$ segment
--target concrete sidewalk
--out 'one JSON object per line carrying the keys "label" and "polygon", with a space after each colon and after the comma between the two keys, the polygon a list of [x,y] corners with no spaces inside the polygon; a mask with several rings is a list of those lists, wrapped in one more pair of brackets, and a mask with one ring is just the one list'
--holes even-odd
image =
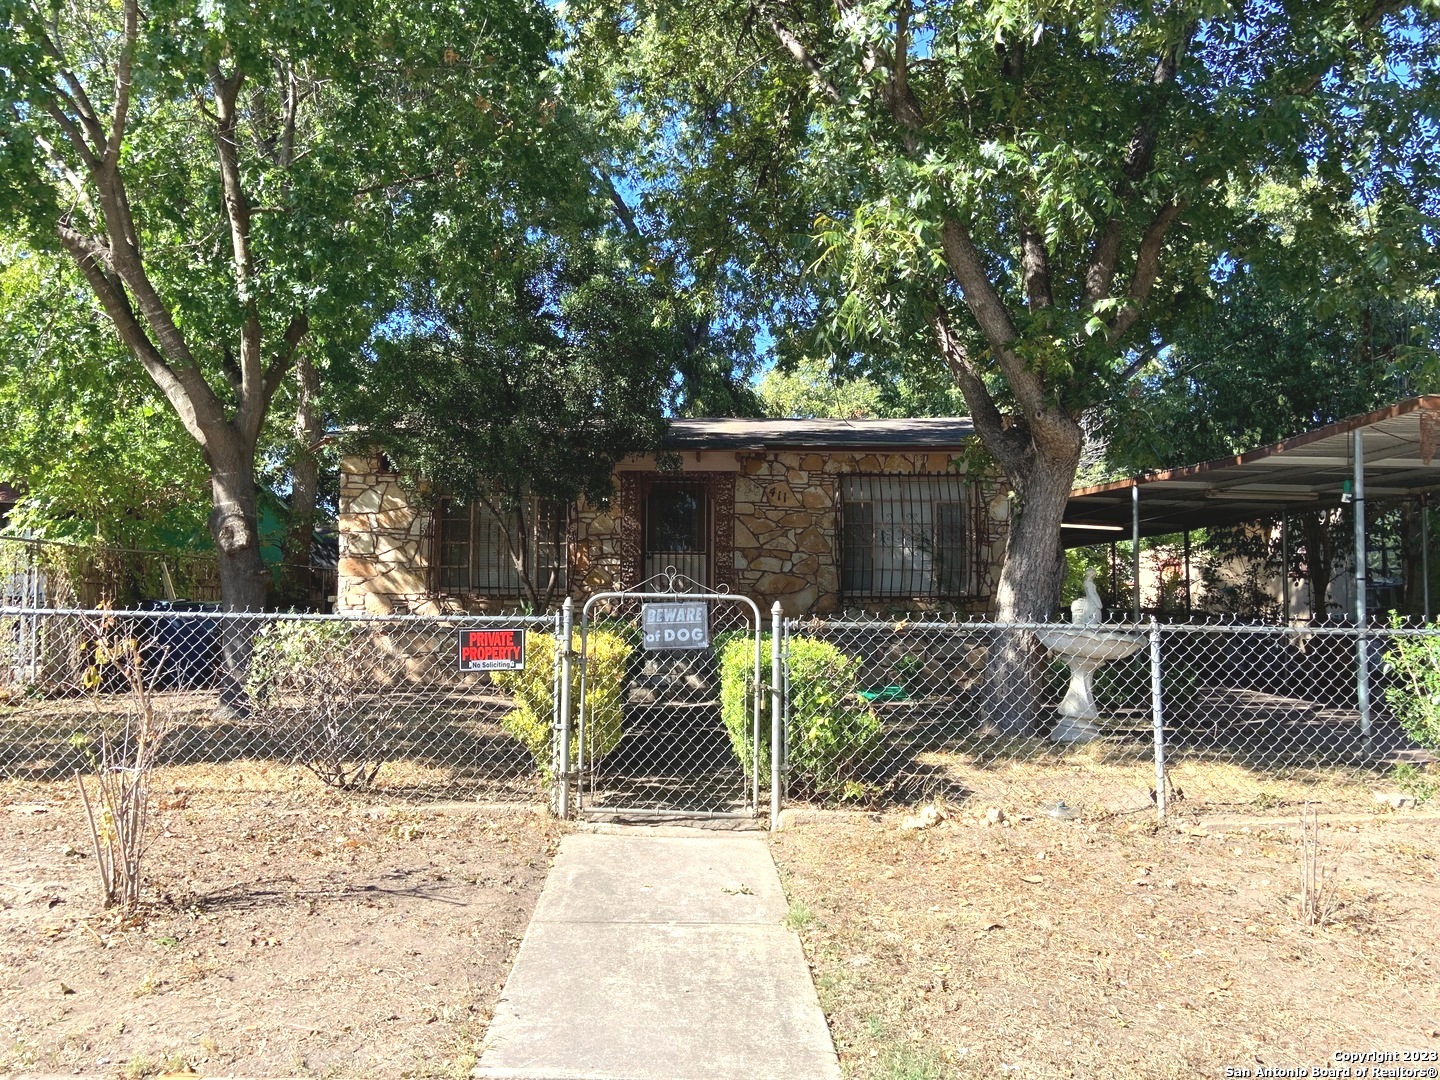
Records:
{"label": "concrete sidewalk", "polygon": [[673,829],[633,829],[611,833],[577,833],[564,838],[488,1030],[485,1051],[472,1075],[490,1080],[708,1080],[774,1078],[793,1080],[839,1080],[838,1063],[797,935],[783,926],[787,907],[764,835]]}

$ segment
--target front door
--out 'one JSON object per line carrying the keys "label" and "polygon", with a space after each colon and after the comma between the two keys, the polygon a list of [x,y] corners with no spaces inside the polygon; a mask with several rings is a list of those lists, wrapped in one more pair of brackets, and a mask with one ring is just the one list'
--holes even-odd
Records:
{"label": "front door", "polygon": [[712,582],[710,541],[712,509],[707,485],[704,481],[658,479],[650,482],[644,494],[642,517],[643,555],[643,580],[665,575],[671,568],[704,589]]}

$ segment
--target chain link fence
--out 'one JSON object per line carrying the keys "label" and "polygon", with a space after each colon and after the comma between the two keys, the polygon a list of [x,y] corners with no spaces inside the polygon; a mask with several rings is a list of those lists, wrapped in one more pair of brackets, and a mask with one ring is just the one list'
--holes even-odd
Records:
{"label": "chain link fence", "polygon": [[1073,626],[898,621],[787,621],[784,644],[787,802],[883,807],[937,799],[1013,813],[1094,814],[1214,812],[1316,804],[1340,811],[1415,806],[1440,793],[1435,751],[1440,742],[1440,675],[1440,631],[1341,627],[1292,628],[1228,625]]}
{"label": "chain link fence", "polygon": [[768,764],[761,762],[757,738],[770,674],[770,655],[761,651],[759,635],[762,616],[752,601],[738,596],[674,591],[601,595],[585,605],[575,643],[583,670],[576,765],[580,808],[587,812],[636,815],[679,814],[701,817],[756,816],[761,776],[769,793]]}
{"label": "chain link fence", "polygon": [[[124,548],[100,544],[85,545],[0,533],[0,604],[24,608],[78,608],[160,606],[188,605],[218,609],[220,597],[219,563],[214,555]],[[338,584],[334,553],[317,548],[318,559],[310,565],[274,564],[270,568],[278,584],[285,582],[293,593],[288,602],[303,611],[331,611]]]}
{"label": "chain link fence", "polygon": [[[1295,628],[1228,625],[1073,626],[830,619],[782,624],[780,695],[772,695],[770,627],[733,602],[709,612],[710,648],[672,652],[643,649],[643,605],[626,600],[575,624],[569,696],[561,692],[560,616],[346,616],[0,609],[0,784],[63,781],[101,764],[101,753],[158,726],[163,732],[158,781],[173,789],[301,792],[322,785],[388,801],[541,802],[565,768],[583,809],[717,813],[764,812],[770,785],[770,707],[778,699],[785,729],[780,764],[785,804],[886,809],[942,799],[983,810],[1057,815],[1250,811],[1310,804],[1351,811],[1417,806],[1440,793],[1440,631],[1419,629]],[[460,670],[460,632],[487,629],[524,630],[529,663],[518,673]],[[555,733],[563,728],[575,739],[565,759]]]}
{"label": "chain link fence", "polygon": [[[370,617],[192,612],[29,610],[0,608],[0,782],[55,781],[98,766],[102,746],[121,746],[143,727],[164,733],[156,764],[161,784],[178,789],[280,791],[316,784],[391,800],[537,801],[541,796],[537,756],[510,722],[515,694],[489,672],[460,670],[459,632],[496,627],[523,629],[553,642],[556,620],[551,617]],[[548,759],[548,739],[539,750]]]}

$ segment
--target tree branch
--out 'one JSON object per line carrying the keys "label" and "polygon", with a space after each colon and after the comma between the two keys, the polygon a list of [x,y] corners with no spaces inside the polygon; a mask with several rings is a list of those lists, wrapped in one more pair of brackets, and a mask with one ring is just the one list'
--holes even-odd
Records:
{"label": "tree branch", "polygon": [[941,230],[941,246],[952,275],[960,287],[967,305],[990,345],[1005,377],[1027,418],[1037,417],[1044,407],[1043,387],[1040,379],[1011,348],[1019,335],[1001,297],[986,273],[979,253],[965,228],[953,219],[945,221]]}
{"label": "tree branch", "polygon": [[968,405],[975,428],[1013,483],[1026,471],[1029,454],[1028,440],[1020,429],[1008,427],[993,398],[973,365],[963,342],[954,332],[945,309],[937,305],[931,317],[931,323],[939,350]]}
{"label": "tree branch", "polygon": [[120,147],[125,133],[132,87],[133,56],[138,30],[138,0],[125,0],[123,40],[116,70],[114,89],[114,103],[109,134],[104,144],[104,163],[106,168],[114,168],[118,163]]}
{"label": "tree branch", "polygon": [[616,214],[627,234],[638,239],[642,235],[637,223],[633,212],[616,188],[609,174],[601,170],[597,170],[597,174],[615,210]]}
{"label": "tree branch", "polygon": [[73,105],[73,100],[61,90],[52,84],[47,86],[55,99],[47,98],[43,104],[44,110],[59,127],[77,153],[85,167],[93,175],[99,172],[101,161],[73,120],[67,113],[61,103],[68,102]]}
{"label": "tree branch", "polygon": [[1123,336],[1137,320],[1160,271],[1160,256],[1167,232],[1186,206],[1184,200],[1175,200],[1163,206],[1146,228],[1137,252],[1135,269],[1126,295],[1130,303],[1111,320],[1109,338],[1112,342]]}
{"label": "tree branch", "polygon": [[225,210],[230,229],[233,264],[235,268],[237,296],[244,314],[240,336],[241,391],[237,421],[247,431],[253,424],[258,431],[258,419],[264,412],[264,379],[261,352],[261,323],[252,290],[253,268],[249,234],[251,221],[249,205],[240,177],[236,100],[245,75],[238,66],[228,78],[223,75],[218,62],[212,62],[208,73],[215,102],[215,141]]}
{"label": "tree branch", "polygon": [[354,190],[351,198],[358,198],[375,192],[405,185],[427,182],[441,175],[442,170],[437,169],[428,173],[413,177],[407,176],[380,181]]}
{"label": "tree branch", "polygon": [[60,77],[69,88],[68,92],[45,79],[50,90],[68,102],[84,127],[92,149],[97,156],[102,153],[105,145],[105,134],[94,108],[83,85],[70,68],[67,60],[54,38],[43,27],[36,30],[36,36],[42,50],[54,61]]}
{"label": "tree branch", "polygon": [[273,355],[264,377],[264,401],[267,406],[294,365],[300,344],[308,332],[308,315],[302,312],[291,317],[284,333],[281,346]]}
{"label": "tree branch", "polygon": [[1130,380],[1147,364],[1158,356],[1163,346],[1159,343],[1152,340],[1122,369],[1117,380],[1118,384],[1122,385]]}
{"label": "tree branch", "polygon": [[294,163],[295,143],[300,92],[299,87],[299,80],[292,61],[287,60],[285,67],[286,81],[286,95],[279,165],[287,170]]}
{"label": "tree branch", "polygon": [[1050,307],[1053,302],[1049,257],[1042,235],[1027,223],[1022,229],[1022,270],[1028,306],[1034,311]]}
{"label": "tree branch", "polygon": [[816,81],[823,95],[833,103],[838,103],[843,99],[839,89],[825,73],[823,65],[798,37],[785,27],[776,16],[767,10],[764,15],[773,33],[782,46]]}
{"label": "tree branch", "polygon": [[[1121,170],[1122,180],[1115,194],[1119,207],[1109,218],[1094,245],[1086,273],[1085,298],[1092,304],[1110,296],[1122,238],[1124,210],[1152,168],[1161,124],[1165,111],[1157,101],[1132,134]],[[1157,62],[1150,81],[1151,88],[1162,91],[1175,84],[1181,59],[1198,29],[1198,23],[1187,24],[1181,39],[1165,51]]]}
{"label": "tree branch", "polygon": [[[1403,0],[1376,0],[1365,13],[1355,21],[1356,36],[1346,44],[1346,48],[1353,49],[1358,46],[1363,35],[1376,27],[1385,16],[1401,10],[1405,5]],[[1334,61],[1324,66],[1290,89],[1292,95],[1303,96],[1314,92],[1334,65]]]}
{"label": "tree branch", "polygon": [[56,229],[62,244],[75,262],[114,325],[118,335],[173,406],[187,430],[203,448],[208,444],[205,429],[189,389],[149,337],[134,311],[121,283],[110,266],[109,253],[100,241],[77,230],[62,220]]}

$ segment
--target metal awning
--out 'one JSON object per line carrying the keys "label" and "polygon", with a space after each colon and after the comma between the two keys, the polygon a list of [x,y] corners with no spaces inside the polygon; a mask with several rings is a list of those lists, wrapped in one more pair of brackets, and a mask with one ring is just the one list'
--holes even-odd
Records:
{"label": "metal awning", "polygon": [[1235,456],[1074,490],[1067,505],[1062,533],[1067,548],[1134,536],[1137,505],[1139,537],[1180,533],[1186,530],[1276,518],[1293,511],[1334,508],[1353,496],[1356,483],[1356,442],[1360,440],[1363,463],[1362,491],[1371,500],[1409,497],[1440,489],[1440,464],[1435,461],[1440,443],[1440,395],[1426,395],[1324,426],[1284,441]]}

